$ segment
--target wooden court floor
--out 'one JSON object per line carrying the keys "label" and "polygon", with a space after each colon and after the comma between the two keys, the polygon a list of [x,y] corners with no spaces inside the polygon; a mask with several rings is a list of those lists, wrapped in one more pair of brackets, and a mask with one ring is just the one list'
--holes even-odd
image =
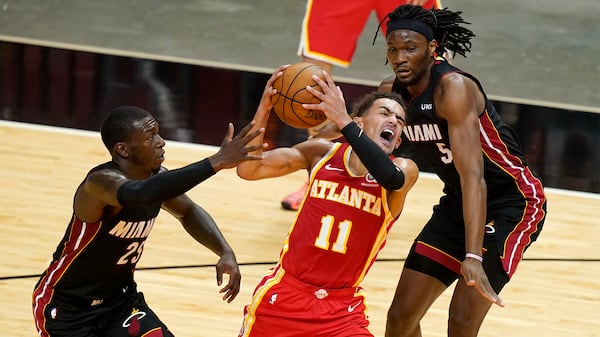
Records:
{"label": "wooden court floor", "polygon": [[[281,178],[251,182],[240,180],[232,169],[220,173],[190,191],[189,195],[212,214],[237,254],[243,276],[241,292],[231,304],[223,302],[216,286],[214,270],[215,256],[188,236],[180,225],[165,212],[160,215],[138,267],[136,278],[149,303],[178,337],[208,336],[213,337],[236,337],[241,323],[243,306],[248,302],[254,286],[277,256],[294,214],[279,207],[280,198],[303,183],[304,174],[300,173]],[[31,292],[38,275],[46,266],[64,231],[72,211],[73,192],[88,169],[108,158],[97,133],[0,121],[0,257],[0,336],[36,336],[31,313]],[[539,240],[531,247],[513,279],[501,295],[506,303],[506,308],[493,307],[480,332],[480,336],[543,337],[573,336],[582,337],[600,336],[600,225],[598,221],[599,195],[548,189],[548,218]],[[385,317],[405,255],[414,236],[427,218],[440,193],[440,183],[430,175],[423,173],[409,197],[403,214],[392,230],[387,244],[365,281],[372,332],[377,336],[383,336]],[[175,168],[215,153],[214,147],[168,142],[166,167]],[[441,297],[424,319],[422,326],[424,336],[445,336],[446,316],[449,292]]]}

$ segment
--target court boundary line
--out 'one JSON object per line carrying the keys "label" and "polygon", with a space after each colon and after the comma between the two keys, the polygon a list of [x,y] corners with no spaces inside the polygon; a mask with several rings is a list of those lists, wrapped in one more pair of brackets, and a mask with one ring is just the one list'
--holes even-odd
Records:
{"label": "court boundary line", "polygon": [[[567,263],[588,262],[595,263],[600,262],[600,259],[566,258],[524,258],[520,261],[525,262],[563,262]],[[195,265],[178,265],[164,266],[144,267],[136,268],[134,272],[143,271],[163,270],[184,269],[189,269],[215,267],[215,264],[199,264]],[[0,276],[0,281],[17,280],[21,279],[38,278],[42,276],[42,274],[25,274],[27,275],[4,276]],[[272,265],[276,265],[279,261],[258,261],[254,262],[238,262],[239,267],[249,266]],[[391,258],[383,258],[379,259],[376,259],[375,262],[405,262],[406,258],[399,258],[395,259]]]}

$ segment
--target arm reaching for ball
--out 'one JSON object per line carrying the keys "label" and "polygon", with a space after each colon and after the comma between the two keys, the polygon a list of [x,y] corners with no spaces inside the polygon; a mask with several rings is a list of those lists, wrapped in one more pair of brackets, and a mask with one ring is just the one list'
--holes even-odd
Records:
{"label": "arm reaching for ball", "polygon": [[[255,155],[260,155],[262,159],[251,162],[240,163],[236,169],[239,177],[248,180],[254,180],[282,176],[301,169],[310,169],[313,163],[313,159],[326,152],[331,145],[331,142],[321,139],[317,140],[309,140],[291,147],[280,147],[267,151],[263,151],[267,144],[263,143],[263,135],[261,134],[253,140],[256,143],[248,144],[248,146],[263,144],[261,149],[248,154]],[[265,85],[265,89],[253,120],[255,121],[254,128],[266,128],[270,113],[274,106],[273,99],[279,91],[274,88],[274,83],[280,79],[290,67],[290,65],[284,65],[277,68]],[[313,95],[307,92],[308,95]]]}
{"label": "arm reaching for ball", "polygon": [[[254,116],[253,120],[255,123],[249,133],[258,129],[265,129],[269,118],[270,113],[273,108],[272,98],[278,91],[273,87],[273,83],[284,73],[282,72],[290,66],[288,65],[282,65],[275,70],[266,84],[260,101]],[[252,142],[247,144],[249,146],[258,145],[262,145],[261,149],[260,149],[248,154],[261,155],[264,147],[267,147],[264,143],[264,132],[256,138],[254,138]]]}

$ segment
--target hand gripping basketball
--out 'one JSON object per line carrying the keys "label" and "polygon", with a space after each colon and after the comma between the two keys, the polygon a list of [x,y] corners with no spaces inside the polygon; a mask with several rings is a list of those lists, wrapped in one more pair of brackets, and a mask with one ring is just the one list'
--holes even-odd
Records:
{"label": "hand gripping basketball", "polygon": [[301,62],[292,65],[283,71],[282,75],[274,81],[273,86],[278,92],[272,96],[273,109],[277,116],[285,123],[293,127],[304,129],[313,127],[319,125],[327,119],[323,111],[304,109],[301,104],[317,104],[321,101],[311,93],[306,90],[307,85],[317,90],[321,91],[320,87],[311,77],[315,75],[324,80],[323,69],[317,65],[311,63]]}

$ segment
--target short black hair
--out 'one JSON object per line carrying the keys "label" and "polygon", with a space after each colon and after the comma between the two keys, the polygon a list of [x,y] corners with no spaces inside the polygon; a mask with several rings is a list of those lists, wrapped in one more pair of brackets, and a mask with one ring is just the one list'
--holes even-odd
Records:
{"label": "short black hair", "polygon": [[133,106],[119,106],[119,107],[112,109],[105,118],[101,126],[100,132],[103,143],[109,151],[119,142],[126,140],[135,130],[134,122],[150,116],[150,113],[143,109]]}
{"label": "short black hair", "polygon": [[[398,7],[384,17],[379,24],[375,36],[374,40],[376,39],[378,31],[383,23],[387,22],[387,27],[399,20],[409,19],[421,21],[432,28],[434,38],[438,43],[436,51],[440,56],[447,50],[451,51],[453,55],[459,54],[466,58],[466,53],[471,51],[471,39],[476,36],[472,31],[460,25],[469,23],[462,18],[462,11],[451,11],[446,8],[442,9],[426,9],[420,6],[406,4]],[[390,31],[386,31],[386,36]]]}
{"label": "short black hair", "polygon": [[402,97],[398,93],[392,92],[374,91],[365,95],[358,100],[353,106],[352,110],[351,117],[361,117],[365,115],[367,111],[371,108],[375,101],[382,98],[394,100],[398,102],[406,112],[406,105]]}

